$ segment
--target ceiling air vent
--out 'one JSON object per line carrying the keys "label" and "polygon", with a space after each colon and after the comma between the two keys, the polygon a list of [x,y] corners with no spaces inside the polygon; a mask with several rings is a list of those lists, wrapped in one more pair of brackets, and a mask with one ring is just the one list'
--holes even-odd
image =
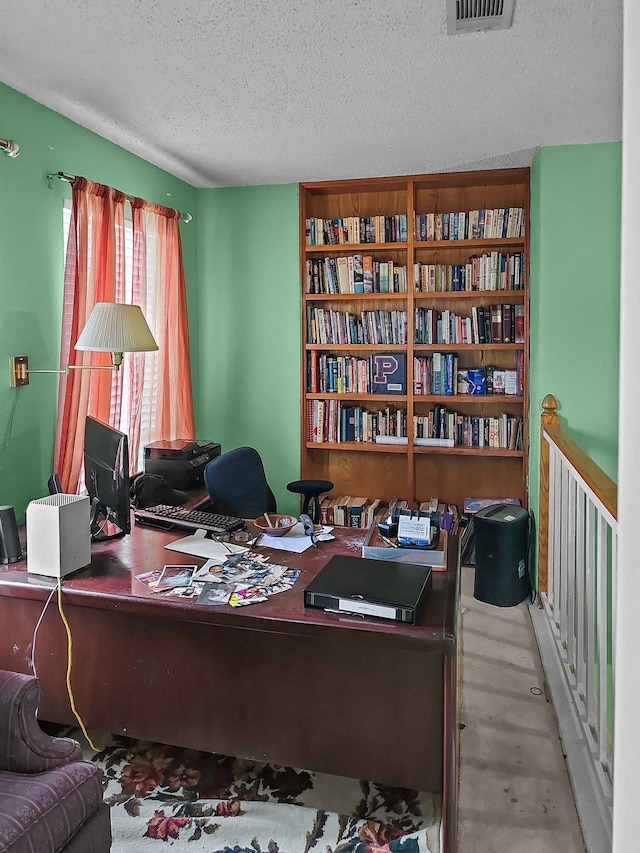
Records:
{"label": "ceiling air vent", "polygon": [[451,35],[468,32],[491,30],[507,29],[511,27],[515,0],[447,0],[447,33]]}

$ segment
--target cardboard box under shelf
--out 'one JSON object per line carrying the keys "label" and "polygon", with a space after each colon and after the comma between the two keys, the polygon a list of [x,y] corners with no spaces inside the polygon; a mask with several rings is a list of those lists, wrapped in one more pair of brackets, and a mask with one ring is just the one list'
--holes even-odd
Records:
{"label": "cardboard box under shelf", "polygon": [[447,549],[447,532],[440,529],[438,544],[432,549],[391,547],[381,539],[376,522],[369,529],[362,546],[362,557],[366,558],[432,566],[432,571],[447,571],[446,553]]}

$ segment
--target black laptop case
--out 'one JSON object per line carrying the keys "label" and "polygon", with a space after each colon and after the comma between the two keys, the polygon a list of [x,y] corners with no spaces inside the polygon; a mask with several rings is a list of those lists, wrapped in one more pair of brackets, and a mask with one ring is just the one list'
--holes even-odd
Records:
{"label": "black laptop case", "polygon": [[432,569],[428,566],[339,555],[334,555],[304,590],[304,605],[328,610],[384,618],[411,624],[415,624],[420,607],[429,593],[432,583]]}

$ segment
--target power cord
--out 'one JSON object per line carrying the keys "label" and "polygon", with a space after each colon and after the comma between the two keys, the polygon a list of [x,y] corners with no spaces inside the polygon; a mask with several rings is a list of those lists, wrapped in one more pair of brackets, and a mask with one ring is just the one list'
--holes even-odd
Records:
{"label": "power cord", "polygon": [[67,637],[67,659],[66,682],[67,690],[72,711],[77,720],[84,735],[91,748],[97,753],[99,750],[92,741],[80,716],[76,708],[71,685],[72,647],[72,637],[70,627],[62,607],[62,579],[58,578],[57,585],[52,588],[34,628],[31,657],[30,662],[34,677],[37,677],[36,662],[36,644],[38,631],[47,609],[57,591],[57,598],[58,610],[65,628]]}
{"label": "power cord", "polygon": [[36,645],[37,633],[45,613],[56,591],[56,587],[53,587],[41,613],[37,621],[34,631],[32,643],[32,652],[30,661],[34,677],[37,677],[36,664]]}
{"label": "power cord", "polygon": [[67,636],[67,661],[66,680],[67,690],[72,711],[89,745],[94,752],[98,752],[98,749],[91,739],[86,729],[85,725],[76,708],[71,683],[72,655],[72,637],[70,627],[62,607],[62,585],[61,578],[58,578],[58,583],[57,588],[58,594],[57,598],[58,610],[65,627]]}

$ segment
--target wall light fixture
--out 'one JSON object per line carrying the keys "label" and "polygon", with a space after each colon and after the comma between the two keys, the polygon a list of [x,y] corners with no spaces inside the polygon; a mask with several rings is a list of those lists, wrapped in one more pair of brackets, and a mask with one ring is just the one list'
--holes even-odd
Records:
{"label": "wall light fixture", "polygon": [[118,370],[122,362],[124,352],[146,352],[158,350],[158,346],[150,330],[139,306],[120,303],[112,303],[98,302],[94,307],[75,345],[75,350],[111,352],[111,365],[79,365],[67,364],[64,369],[54,370],[34,370],[29,368],[28,356],[14,356],[10,358],[10,387],[19,387],[29,384],[29,376],[34,373],[67,374],[72,370],[88,369],[93,370],[97,369]]}

